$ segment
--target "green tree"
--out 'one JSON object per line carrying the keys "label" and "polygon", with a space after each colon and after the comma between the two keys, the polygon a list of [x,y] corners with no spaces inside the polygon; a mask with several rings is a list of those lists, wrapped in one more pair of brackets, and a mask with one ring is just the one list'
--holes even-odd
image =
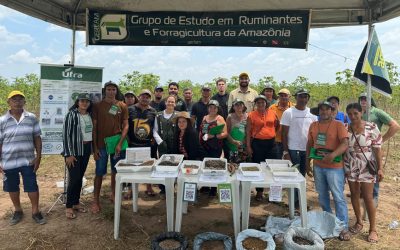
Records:
{"label": "green tree", "polygon": [[26,101],[26,105],[25,108],[31,112],[35,113],[37,115],[39,114],[40,104],[40,82],[39,78],[36,74],[32,73],[24,76],[15,78],[11,83],[6,79],[0,76],[0,89],[2,90],[0,96],[0,112],[3,113],[8,109],[7,98],[8,94],[13,90],[18,90],[24,93]]}
{"label": "green tree", "polygon": [[132,91],[138,94],[141,90],[146,89],[150,89],[148,90],[153,91],[155,87],[159,85],[160,77],[157,75],[151,73],[145,74],[143,74],[138,71],[134,71],[131,73],[125,74],[119,82],[120,90],[124,93],[128,91]]}

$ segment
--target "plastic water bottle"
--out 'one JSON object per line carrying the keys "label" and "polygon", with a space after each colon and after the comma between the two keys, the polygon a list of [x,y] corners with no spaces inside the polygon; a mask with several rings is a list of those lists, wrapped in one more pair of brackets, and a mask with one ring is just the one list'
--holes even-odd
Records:
{"label": "plastic water bottle", "polygon": [[394,230],[392,229],[397,229],[399,226],[399,222],[395,220],[393,221],[389,224],[389,229]]}

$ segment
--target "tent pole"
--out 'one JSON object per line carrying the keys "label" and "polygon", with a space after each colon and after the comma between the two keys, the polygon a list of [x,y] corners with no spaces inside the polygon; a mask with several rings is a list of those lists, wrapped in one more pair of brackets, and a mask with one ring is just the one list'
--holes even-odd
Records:
{"label": "tent pole", "polygon": [[[366,115],[367,121],[371,121],[370,120],[371,100],[372,96],[371,76],[368,73],[367,84],[367,106]],[[368,36],[370,39],[372,31],[373,27],[372,22],[372,11],[370,8],[368,9],[369,13],[368,32]],[[370,40],[369,42],[371,42]]]}
{"label": "tent pole", "polygon": [[76,37],[76,14],[74,14],[73,17],[72,35],[71,54],[71,59],[70,64],[74,65],[75,63],[75,53]]}

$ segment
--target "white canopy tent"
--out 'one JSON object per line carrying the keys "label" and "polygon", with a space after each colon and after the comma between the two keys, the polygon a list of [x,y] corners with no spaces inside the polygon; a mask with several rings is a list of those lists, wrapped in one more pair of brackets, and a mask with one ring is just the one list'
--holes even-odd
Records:
{"label": "white canopy tent", "polygon": [[[206,0],[28,0],[0,0],[0,4],[37,18],[72,30],[72,41],[71,64],[74,64],[75,52],[75,30],[86,30],[86,9],[109,12],[119,12],[123,11],[138,12],[163,11],[181,11],[192,12],[199,11],[203,12],[222,11],[251,11],[274,10],[311,10],[311,28],[318,28],[338,26],[361,25],[368,25],[370,31],[373,24],[391,19],[400,16],[400,0],[216,0],[212,1]],[[370,104],[371,92],[371,86],[370,82],[367,86],[368,99]]]}
{"label": "white canopy tent", "polygon": [[130,11],[134,12],[157,11],[186,11],[190,12],[197,11],[248,11],[312,9],[311,28],[322,27],[341,26],[366,24],[386,21],[395,17],[400,16],[400,1],[396,0],[219,0],[215,1],[203,0],[94,0],[0,0],[0,4],[45,21],[67,28],[74,30],[85,30],[86,24],[85,12],[86,8],[93,10],[112,11]]}

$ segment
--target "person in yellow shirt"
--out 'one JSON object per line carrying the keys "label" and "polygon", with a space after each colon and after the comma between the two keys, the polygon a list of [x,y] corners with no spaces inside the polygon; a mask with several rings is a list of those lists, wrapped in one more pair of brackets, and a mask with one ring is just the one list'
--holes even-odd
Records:
{"label": "person in yellow shirt", "polygon": [[[276,114],[280,122],[283,113],[285,110],[295,105],[294,103],[290,102],[290,100],[291,94],[289,90],[285,88],[282,89],[278,91],[278,102],[270,106],[269,109],[274,111]],[[273,150],[276,159],[282,159],[283,155],[282,136],[282,132],[281,127],[280,127],[276,134],[275,140],[275,144]]]}
{"label": "person in yellow shirt", "polygon": [[228,100],[228,109],[229,111],[232,107],[234,99],[239,99],[243,101],[244,105],[246,106],[247,112],[249,112],[253,111],[254,101],[255,98],[258,97],[258,92],[255,90],[249,87],[250,81],[249,75],[244,72],[239,75],[239,87],[230,92]]}

